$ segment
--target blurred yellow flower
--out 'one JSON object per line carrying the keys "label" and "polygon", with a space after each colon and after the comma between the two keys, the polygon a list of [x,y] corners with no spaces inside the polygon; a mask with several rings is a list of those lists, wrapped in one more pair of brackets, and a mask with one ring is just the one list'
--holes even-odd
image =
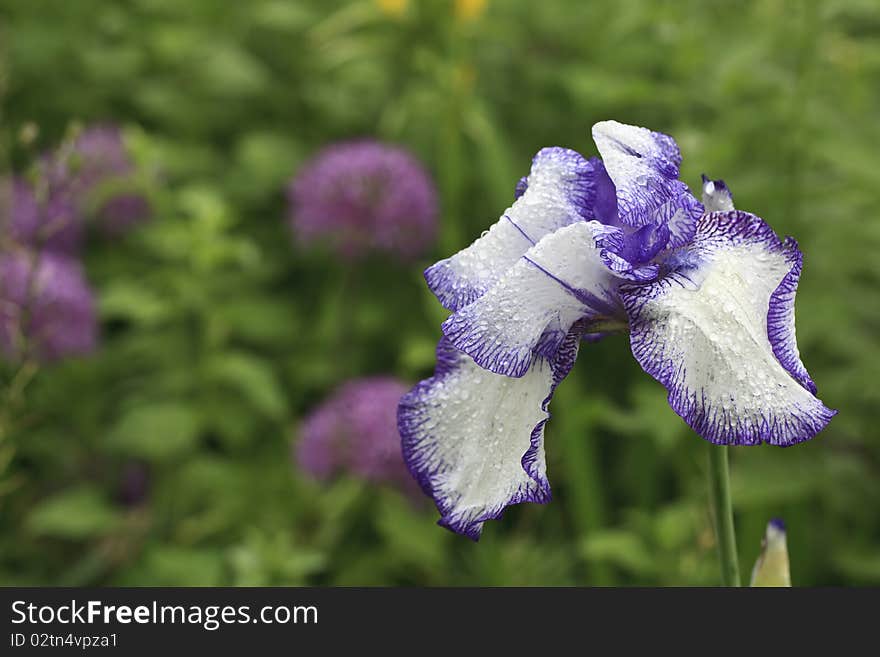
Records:
{"label": "blurred yellow flower", "polygon": [[382,12],[388,16],[395,18],[401,18],[406,12],[409,5],[409,0],[376,0],[377,5]]}
{"label": "blurred yellow flower", "polygon": [[470,22],[479,18],[485,11],[488,4],[488,0],[455,0],[454,7],[454,13],[456,20],[463,22]]}

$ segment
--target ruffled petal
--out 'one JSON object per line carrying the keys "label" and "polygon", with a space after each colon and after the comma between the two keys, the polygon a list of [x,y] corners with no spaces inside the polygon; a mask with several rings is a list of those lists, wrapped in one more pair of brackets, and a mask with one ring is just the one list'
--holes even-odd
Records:
{"label": "ruffled petal", "polygon": [[783,251],[790,268],[788,272],[771,296],[767,320],[768,336],[777,359],[790,375],[814,395],[817,391],[817,387],[802,363],[796,341],[795,320],[795,297],[802,268],[803,256],[795,240],[788,236],[783,244]]}
{"label": "ruffled petal", "polygon": [[721,444],[759,444],[789,445],[810,439],[825,427],[835,413],[813,395],[815,389],[798,357],[794,331],[793,304],[801,258],[793,239],[782,243],[760,217],[737,211],[705,215],[698,223],[693,241],[668,262],[673,271],[653,284],[621,286],[621,296],[630,319],[632,352],[644,369],[668,389],[670,406],[704,439]]}
{"label": "ruffled petal", "polygon": [[506,273],[527,250],[536,244],[547,234],[572,223],[592,218],[596,161],[588,160],[575,151],[563,148],[544,148],[534,157],[529,177],[517,185],[517,200],[492,227],[472,244],[458,253],[431,266],[425,272],[426,281],[443,306],[454,311],[472,302],[484,293]]}
{"label": "ruffled petal", "polygon": [[517,261],[497,284],[477,300],[450,316],[443,324],[443,332],[453,345],[473,358],[476,364],[497,374],[520,378],[531,370],[534,349],[545,355],[552,355],[565,338],[573,324],[583,317],[624,315],[615,291],[622,278],[609,269],[603,256],[602,237],[608,233],[608,228],[598,222],[579,222],[560,229],[544,238]]}
{"label": "ruffled petal", "polygon": [[551,495],[547,478],[543,441],[544,426],[549,417],[548,406],[555,387],[570,371],[577,354],[579,334],[573,331],[551,360],[536,356],[527,373],[518,379],[497,375],[481,368],[444,338],[437,347],[438,364],[433,377],[420,383],[402,399],[398,411],[398,422],[404,458],[411,472],[426,493],[434,499],[441,514],[440,524],[477,541],[485,521],[499,518],[507,506],[523,502],[547,503]]}
{"label": "ruffled petal", "polygon": [[654,222],[668,223],[670,236],[669,246],[673,248],[683,245],[692,237],[696,221],[703,212],[702,206],[692,195],[685,184],[678,180],[681,153],[672,137],[639,127],[619,123],[615,121],[604,121],[593,125],[592,134],[608,174],[616,189],[618,218],[622,225],[638,227]]}

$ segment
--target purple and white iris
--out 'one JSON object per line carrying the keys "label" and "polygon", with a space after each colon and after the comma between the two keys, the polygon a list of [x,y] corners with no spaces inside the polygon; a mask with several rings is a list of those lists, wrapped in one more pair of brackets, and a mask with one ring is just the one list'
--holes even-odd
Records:
{"label": "purple and white iris", "polygon": [[550,499],[542,433],[553,391],[573,366],[581,339],[594,340],[611,331],[629,329],[632,351],[642,368],[667,388],[670,406],[699,434],[709,442],[732,445],[790,445],[813,438],[836,413],[817,399],[815,386],[800,359],[795,337],[794,299],[803,259],[795,241],[790,237],[781,242],[762,218],[734,209],[732,197],[724,182],[704,179],[702,204],[679,179],[680,150],[671,136],[607,120],[594,125],[592,135],[602,158],[585,158],[569,148],[544,148],[534,157],[530,174],[517,185],[515,202],[489,230],[467,248],[425,270],[428,285],[452,315],[443,323],[435,373],[402,398],[397,415],[404,456],[412,473],[441,510],[440,524],[477,540],[486,520],[499,518],[506,506],[525,501],[544,503]]}

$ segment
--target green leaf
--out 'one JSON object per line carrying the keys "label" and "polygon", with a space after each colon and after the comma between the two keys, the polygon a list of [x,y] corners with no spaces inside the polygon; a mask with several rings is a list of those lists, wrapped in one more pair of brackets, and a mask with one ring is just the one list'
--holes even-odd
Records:
{"label": "green leaf", "polygon": [[297,334],[300,329],[297,315],[291,305],[269,297],[263,298],[241,298],[219,305],[215,310],[216,314],[225,324],[230,333],[234,336],[260,343],[280,343]]}
{"label": "green leaf", "polygon": [[860,547],[854,546],[850,547],[841,547],[832,554],[832,560],[837,569],[846,575],[858,581],[876,584],[880,583],[880,554],[875,546]]}
{"label": "green leaf", "polygon": [[623,530],[608,529],[595,532],[582,542],[582,554],[588,561],[597,561],[611,564],[632,572],[644,575],[654,572],[656,567],[654,560],[641,538],[637,534]]}
{"label": "green leaf", "polygon": [[282,389],[270,364],[259,357],[244,353],[228,352],[212,357],[206,367],[206,376],[212,381],[236,390],[258,411],[271,418],[278,419],[285,415],[287,406]]}
{"label": "green leaf", "polygon": [[189,451],[194,447],[201,428],[201,420],[195,409],[191,406],[180,402],[155,402],[137,406],[129,410],[121,416],[109,433],[108,444],[110,448],[128,455],[159,461],[166,461],[177,457]]}
{"label": "green leaf", "polygon": [[145,571],[148,575],[148,582],[154,586],[217,586],[223,584],[224,559],[219,550],[188,548],[173,546],[156,546],[146,554],[144,561]]}
{"label": "green leaf", "polygon": [[108,502],[98,489],[88,485],[64,491],[38,504],[29,515],[27,523],[28,530],[38,535],[70,539],[85,539],[105,534],[116,528],[120,520],[120,515]]}
{"label": "green leaf", "polygon": [[108,283],[101,291],[99,305],[101,316],[107,319],[122,319],[148,326],[157,324],[167,317],[168,309],[166,302],[149,288],[134,281],[117,281]]}

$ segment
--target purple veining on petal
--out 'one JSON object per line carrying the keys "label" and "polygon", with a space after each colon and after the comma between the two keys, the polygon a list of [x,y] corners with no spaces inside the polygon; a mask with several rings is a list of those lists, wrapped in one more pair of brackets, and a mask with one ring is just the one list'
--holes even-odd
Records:
{"label": "purple veining on petal", "polygon": [[541,466],[542,450],[545,426],[551,417],[549,406],[556,389],[561,382],[570,372],[577,358],[581,334],[579,326],[574,326],[564,338],[556,350],[551,362],[553,373],[553,380],[551,388],[547,396],[542,403],[542,409],[547,413],[547,417],[536,425],[531,435],[530,442],[530,447],[523,457],[522,462],[523,468],[533,480],[537,482],[546,497],[546,501],[551,500],[551,489],[544,470]]}
{"label": "purple veining on petal", "polygon": [[304,245],[327,241],[343,258],[357,259],[371,252],[387,253],[405,261],[411,260],[424,252],[434,241],[437,230],[438,205],[436,189],[428,173],[412,154],[400,148],[372,141],[355,141],[335,144],[324,149],[305,165],[288,186],[289,222],[297,240]]}
{"label": "purple veining on petal", "polygon": [[652,260],[667,245],[669,238],[669,229],[666,222],[660,221],[646,224],[625,237],[623,248],[618,254],[634,265],[646,263]]}
{"label": "purple veining on petal", "polygon": [[[733,211],[707,215],[700,219],[694,241],[686,247],[686,253],[676,253],[677,269],[670,270],[664,278],[647,285],[625,285],[621,287],[621,296],[630,319],[632,352],[643,369],[669,389],[669,404],[700,436],[713,443],[751,445],[765,443],[785,446],[808,440],[824,428],[837,411],[828,408],[812,396],[811,401],[784,413],[762,412],[759,422],[740,416],[733,410],[739,402],[731,398],[731,410],[710,405],[705,389],[699,391],[687,388],[685,381],[687,370],[684,363],[668,357],[671,347],[654,335],[656,319],[645,313],[646,306],[675,286],[692,289],[697,285],[689,272],[698,272],[706,255],[719,248],[749,246],[764,249],[766,253],[784,257],[791,267],[771,296],[767,318],[768,338],[774,355],[785,370],[796,382],[812,394],[815,390],[798,357],[794,341],[793,298],[799,272],[799,252],[791,239],[782,244],[769,226],[756,216]],[[687,350],[689,345],[675,344],[676,349]]]}
{"label": "purple veining on petal", "polygon": [[563,161],[570,167],[571,172],[566,180],[560,181],[564,186],[565,193],[582,219],[589,220],[593,218],[593,208],[596,196],[596,180],[598,159],[592,158],[586,158],[577,151],[562,147],[548,147],[541,150],[534,158],[532,162],[548,159]]}
{"label": "purple veining on petal", "polygon": [[514,199],[518,199],[524,194],[528,187],[528,176],[523,176],[517,183],[515,189],[514,195]]}
{"label": "purple veining on petal", "polygon": [[477,300],[531,247],[548,234],[573,223],[592,219],[597,169],[602,163],[595,158],[587,159],[573,150],[560,147],[543,148],[535,155],[526,184],[518,186],[523,192],[507,210],[499,221],[468,247],[448,258],[443,259],[425,270],[424,275],[429,287],[445,308],[455,311]]}
{"label": "purple veining on petal", "polygon": [[602,252],[601,256],[606,266],[618,276],[629,281],[644,282],[651,281],[657,278],[660,271],[661,265],[653,263],[647,264],[640,266],[635,266],[630,262],[609,249]]}
{"label": "purple veining on petal", "polygon": [[664,159],[669,163],[670,170],[669,177],[676,177],[679,175],[678,170],[682,162],[682,158],[680,150],[674,138],[669,135],[660,132],[650,131]]}
{"label": "purple veining on petal", "polygon": [[616,285],[629,276],[618,276],[606,266],[604,257],[610,257],[597,245],[596,230],[601,235],[608,229],[594,220],[569,225],[544,238],[524,255],[491,290],[474,302],[452,314],[442,325],[443,333],[456,347],[470,356],[480,366],[502,376],[520,377],[530,370],[534,352],[551,358],[572,325],[583,317],[623,317],[622,308],[616,294]]}
{"label": "purple veining on petal", "polygon": [[526,256],[522,256],[524,260],[548,277],[557,283],[567,292],[584,305],[602,314],[612,315],[616,313],[618,309],[614,301],[609,298],[603,298],[596,295],[587,290],[573,286],[538,263]]}
{"label": "purple veining on petal", "polygon": [[802,268],[802,254],[795,239],[787,236],[781,248],[791,268],[770,298],[767,320],[768,335],[775,357],[790,375],[813,394],[817,394],[817,387],[801,361],[796,341],[795,324],[795,297]]}
{"label": "purple veining on petal", "polygon": [[434,454],[423,446],[429,440],[439,440],[443,437],[425,435],[431,430],[428,402],[435,388],[444,385],[447,379],[455,373],[461,362],[461,353],[443,336],[436,347],[436,358],[437,362],[433,376],[420,382],[401,398],[398,410],[398,427],[401,438],[403,457],[411,474],[426,495],[433,499],[441,515],[438,524],[475,541],[480,539],[483,521],[500,518],[507,506],[524,502],[545,503],[549,501],[542,487],[532,490],[522,487],[516,490],[508,501],[483,515],[483,520],[460,524],[452,521],[451,516],[454,510],[453,503],[439,491],[436,481],[444,473],[429,463]]}
{"label": "purple veining on petal", "polygon": [[604,159],[604,165],[615,188],[617,200],[617,219],[604,222],[636,228],[652,223],[666,223],[669,227],[669,247],[675,248],[684,244],[692,234],[696,219],[702,214],[702,207],[692,195],[686,185],[677,179],[681,160],[680,152],[674,140],[666,135],[635,126],[630,126],[612,121],[604,121],[593,126],[593,137]]}
{"label": "purple veining on petal", "polygon": [[522,236],[523,238],[533,246],[536,244],[535,240],[530,237],[522,228],[507,215],[504,215],[504,219],[510,223]]}
{"label": "purple veining on petal", "polygon": [[325,480],[346,473],[371,483],[387,483],[408,494],[415,492],[401,455],[396,419],[397,405],[400,398],[408,389],[407,385],[391,377],[371,377],[351,380],[345,383],[303,420],[298,441],[295,446],[295,458],[300,467],[316,479]]}
{"label": "purple veining on petal", "polygon": [[542,418],[537,421],[529,433],[527,446],[518,461],[524,481],[500,501],[482,509],[478,514],[462,515],[462,510],[456,507],[457,501],[450,491],[441,487],[454,475],[453,464],[441,460],[438,445],[446,436],[432,434],[437,425],[431,414],[444,411],[436,409],[434,400],[454,378],[465,364],[464,355],[443,337],[437,347],[437,365],[434,376],[421,382],[402,398],[398,412],[398,423],[402,441],[404,457],[412,474],[427,495],[433,498],[441,514],[438,524],[475,540],[479,539],[484,522],[502,517],[504,510],[509,506],[525,502],[547,503],[552,495],[545,471],[546,464],[543,455],[543,431],[548,413],[549,402],[557,385],[569,372],[576,356],[579,333],[574,328],[550,362],[536,357],[536,363],[546,363],[552,369],[546,396],[533,401],[540,406]]}
{"label": "purple veining on petal", "polygon": [[669,232],[669,239],[667,247],[672,249],[681,247],[691,240],[696,230],[697,221],[705,212],[703,205],[692,195],[686,185],[677,180],[670,198],[656,209],[653,214],[654,221],[666,222]]}
{"label": "purple veining on petal", "polygon": [[68,257],[47,252],[37,255],[21,249],[0,254],[0,279],[4,283],[0,288],[0,350],[7,358],[18,359],[22,357],[21,345],[43,362],[54,362],[71,356],[88,354],[95,349],[97,340],[97,321],[93,296],[79,264]]}

